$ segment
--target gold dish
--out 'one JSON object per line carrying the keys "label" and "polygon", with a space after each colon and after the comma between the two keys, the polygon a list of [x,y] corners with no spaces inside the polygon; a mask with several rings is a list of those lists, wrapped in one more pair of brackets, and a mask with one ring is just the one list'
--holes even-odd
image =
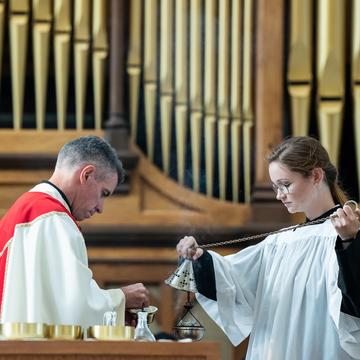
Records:
{"label": "gold dish", "polygon": [[154,306],[150,306],[142,309],[130,309],[129,311],[131,315],[134,320],[137,320],[137,313],[141,311],[148,312],[147,319],[148,324],[152,323],[155,317],[156,311],[157,313],[158,308]]}
{"label": "gold dish", "polygon": [[60,340],[74,340],[81,339],[83,338],[83,334],[82,327],[78,325],[48,325],[48,337],[49,339]]}
{"label": "gold dish", "polygon": [[48,329],[46,324],[40,323],[23,323],[19,322],[13,323],[8,322],[6,323],[2,323],[0,327],[0,338],[8,340],[35,339],[47,339],[47,331]]}
{"label": "gold dish", "polygon": [[134,327],[128,326],[113,326],[99,325],[95,325],[88,328],[88,338],[91,338],[99,340],[133,340],[135,331]]}

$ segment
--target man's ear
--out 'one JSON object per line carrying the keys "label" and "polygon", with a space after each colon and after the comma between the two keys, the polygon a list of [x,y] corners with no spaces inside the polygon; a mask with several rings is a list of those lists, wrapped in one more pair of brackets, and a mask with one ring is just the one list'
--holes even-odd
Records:
{"label": "man's ear", "polygon": [[80,173],[80,182],[81,184],[85,184],[88,180],[95,176],[95,166],[90,164],[83,167]]}
{"label": "man's ear", "polygon": [[324,178],[324,170],[322,168],[318,167],[312,170],[312,174],[314,181],[315,184],[318,184],[322,182]]}

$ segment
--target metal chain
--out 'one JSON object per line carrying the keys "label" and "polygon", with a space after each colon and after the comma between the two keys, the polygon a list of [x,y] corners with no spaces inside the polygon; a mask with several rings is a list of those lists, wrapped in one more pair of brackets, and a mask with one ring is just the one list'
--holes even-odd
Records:
{"label": "metal chain", "polygon": [[198,247],[204,249],[220,246],[224,245],[228,245],[236,243],[246,242],[249,241],[266,237],[270,235],[277,234],[291,230],[294,230],[303,227],[318,224],[323,222],[331,218],[331,216],[326,217],[322,218],[316,220],[300,224],[295,225],[285,228],[271,232],[269,232],[261,234],[249,236],[247,237],[230,240],[215,243],[201,244],[200,243]]}
{"label": "metal chain", "polygon": [[[294,230],[301,227],[313,225],[321,223],[327,220],[336,215],[330,215],[330,216],[304,223],[295,225],[275,231],[246,237],[214,243],[203,244],[198,246],[203,249],[215,247],[223,245],[227,245],[231,244],[244,242],[253,240],[266,237],[270,235],[276,234],[284,232],[291,230]],[[352,200],[347,200],[344,205],[349,206],[354,211],[359,209],[356,201]]]}

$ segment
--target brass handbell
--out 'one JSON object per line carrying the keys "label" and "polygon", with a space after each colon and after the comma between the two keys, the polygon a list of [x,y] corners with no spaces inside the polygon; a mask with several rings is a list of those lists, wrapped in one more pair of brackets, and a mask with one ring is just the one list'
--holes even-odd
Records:
{"label": "brass handbell", "polygon": [[194,273],[192,265],[192,261],[186,258],[177,269],[171,274],[169,278],[165,280],[165,283],[179,290],[187,291],[195,293],[197,292],[197,289],[195,281]]}

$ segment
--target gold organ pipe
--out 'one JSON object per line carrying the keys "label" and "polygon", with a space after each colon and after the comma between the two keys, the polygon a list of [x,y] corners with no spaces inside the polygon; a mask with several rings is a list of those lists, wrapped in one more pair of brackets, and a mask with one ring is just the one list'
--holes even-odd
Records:
{"label": "gold organ pipe", "polygon": [[312,33],[312,0],[292,0],[291,5],[290,38],[288,72],[287,76],[288,82],[288,90],[291,98],[292,130],[294,136],[307,135],[310,121],[309,115],[310,107],[310,99],[312,79],[311,63],[312,53],[312,43],[311,39]]}
{"label": "gold organ pipe", "polygon": [[337,97],[342,98],[344,94],[344,43],[344,29],[345,3],[341,0],[319,0],[318,5],[318,57],[317,61],[318,67],[318,90],[320,98],[332,98]]}
{"label": "gold organ pipe", "polygon": [[145,83],[144,87],[145,107],[145,113],[147,149],[148,156],[151,161],[154,157],[154,139],[155,129],[156,109],[157,87],[157,20],[158,0],[145,0],[144,49],[144,79]]}
{"label": "gold organ pipe", "polygon": [[43,130],[45,126],[46,102],[47,89],[48,69],[49,56],[50,38],[51,22],[52,17],[51,10],[51,0],[33,0],[33,17],[34,21],[33,28],[33,44],[34,62],[35,84],[36,112],[36,126],[37,130]]}
{"label": "gold organ pipe", "polygon": [[357,172],[359,188],[359,193],[360,191],[360,86],[356,84],[353,88],[354,108],[354,126],[355,142],[356,158],[357,168]]}
{"label": "gold organ pipe", "polygon": [[216,112],[216,55],[217,51],[216,36],[216,23],[217,15],[216,6],[217,2],[214,0],[207,0],[205,3],[205,46],[204,53],[205,51],[204,60],[205,73],[204,80],[204,103],[205,113],[208,115],[214,115]]}
{"label": "gold organ pipe", "polygon": [[144,35],[144,78],[145,82],[157,82],[157,23],[157,18],[158,0],[146,0],[144,4],[145,4]]}
{"label": "gold organ pipe", "polygon": [[71,32],[72,28],[70,18],[70,12],[71,0],[54,0],[54,28],[56,32]]}
{"label": "gold organ pipe", "polygon": [[172,120],[173,90],[173,84],[172,45],[174,41],[172,28],[173,20],[173,2],[168,0],[161,0],[161,22],[160,35],[161,39],[160,44],[160,90],[161,124],[161,132],[162,154],[163,168],[166,174],[169,174],[170,166],[171,138]]}
{"label": "gold organ pipe", "polygon": [[231,28],[231,78],[230,80],[231,88],[230,107],[231,117],[236,118],[241,118],[241,80],[242,82],[241,73],[241,60],[242,26],[242,9],[240,1],[233,1],[231,13],[232,17]]}
{"label": "gold organ pipe", "polygon": [[218,122],[218,137],[219,157],[218,162],[219,160],[219,196],[221,200],[226,200],[226,182],[227,178],[228,158],[228,148],[229,126],[230,123],[228,119],[224,118],[220,118]]}
{"label": "gold organ pipe", "polygon": [[239,190],[240,180],[239,182],[240,172],[240,155],[241,149],[240,145],[241,133],[241,123],[240,119],[232,119],[231,126],[231,159],[232,165],[231,163],[232,175],[232,198],[233,202],[239,202],[240,198]]}
{"label": "gold organ pipe", "polygon": [[175,13],[176,20],[175,23],[175,51],[176,55],[175,70],[175,82],[176,102],[182,104],[187,103],[188,99],[188,86],[187,77],[188,59],[187,43],[188,31],[187,29],[188,25],[188,6],[186,1],[180,0],[176,0],[175,5],[176,6]]}
{"label": "gold organ pipe", "polygon": [[80,41],[89,41],[90,35],[90,0],[76,0],[74,4],[74,24],[75,22],[74,34],[75,40]]}
{"label": "gold organ pipe", "polygon": [[90,0],[77,0],[74,5],[74,47],[75,81],[76,112],[76,128],[79,130],[84,127],[84,115],[86,95],[88,61],[90,44],[89,45],[90,37]]}
{"label": "gold organ pipe", "polygon": [[239,202],[240,194],[239,195],[240,177],[240,164],[241,142],[241,84],[242,80],[241,75],[241,60],[240,53],[241,55],[242,32],[242,11],[241,2],[237,1],[233,1],[232,3],[231,16],[232,14],[231,27],[231,75],[230,84],[231,88],[230,99],[231,129],[230,127],[231,135],[231,159],[232,187],[232,198],[234,202]]}
{"label": "gold organ pipe", "polygon": [[344,89],[344,58],[345,54],[344,37],[344,27],[345,3],[341,0],[319,0],[318,5],[318,60],[317,58],[318,95],[320,100],[319,111],[319,121],[320,139],[329,152],[332,162],[337,166],[340,146],[342,123],[342,116]]}
{"label": "gold organ pipe", "polygon": [[71,28],[70,15],[70,0],[55,0],[54,5],[54,48],[55,68],[56,90],[57,118],[58,130],[64,130],[66,126],[66,119],[68,91],[69,69],[70,47]]}
{"label": "gold organ pipe", "polygon": [[202,45],[201,36],[201,0],[190,0],[190,98],[191,110],[193,111],[198,110],[196,111],[202,110],[202,101],[201,103],[202,95],[201,56],[201,49]]}
{"label": "gold organ pipe", "polygon": [[188,2],[181,0],[175,0],[175,15],[176,19],[175,24],[175,89],[176,96],[175,115],[176,141],[177,165],[178,182],[183,185],[185,180],[186,143],[187,124],[188,108],[187,104],[188,98],[188,83],[187,79],[188,57],[187,45],[188,29]]}
{"label": "gold organ pipe", "polygon": [[170,163],[171,141],[172,119],[173,95],[162,95],[160,100],[161,112],[161,133],[162,155],[163,169],[166,174],[169,174],[170,168]]}
{"label": "gold organ pipe", "polygon": [[311,35],[312,31],[312,0],[291,0],[290,29],[290,38],[289,53],[288,72],[287,77],[289,82],[297,82],[301,81],[306,82],[310,82],[312,77],[311,63],[312,49]]}
{"label": "gold organ pipe", "polygon": [[336,101],[328,101],[320,102],[319,109],[319,132],[321,135],[321,141],[323,145],[327,150],[332,161],[337,167],[339,151],[340,143],[339,133],[341,133],[341,125],[343,106],[343,102],[335,100]]}
{"label": "gold organ pipe", "polygon": [[10,0],[9,4],[10,12],[13,13],[28,13],[30,9],[30,7],[29,0]]}
{"label": "gold organ pipe", "polygon": [[94,83],[93,87],[94,91],[94,100],[95,122],[95,129],[99,131],[102,127],[102,119],[104,99],[105,68],[106,59],[108,55],[108,46],[106,24],[106,2],[102,0],[93,0],[92,32],[93,40],[93,79]]}
{"label": "gold organ pipe", "polygon": [[202,90],[201,57],[201,47],[202,43],[201,36],[201,12],[202,8],[201,0],[190,0],[190,101],[191,111],[190,118],[191,138],[192,160],[193,188],[196,192],[200,190],[200,170],[201,152],[202,108]]}
{"label": "gold organ pipe", "polygon": [[244,179],[244,195],[246,204],[250,202],[251,190],[251,149],[252,145],[251,136],[253,124],[253,83],[252,78],[253,74],[252,67],[252,28],[253,6],[253,0],[244,0],[244,27],[243,68],[242,75],[243,73],[242,81],[243,95],[242,100],[243,132],[243,147]]}
{"label": "gold organ pipe", "polygon": [[95,49],[106,50],[108,49],[108,43],[106,25],[106,3],[102,0],[93,0],[92,28],[93,46]]}
{"label": "gold organ pipe", "polygon": [[353,7],[352,12],[353,16],[352,27],[352,85],[354,104],[354,124],[355,146],[357,168],[357,172],[359,188],[360,193],[360,24],[358,20],[358,16],[360,9],[360,0],[353,0]]}
{"label": "gold organ pipe", "polygon": [[141,8],[142,0],[132,0],[130,3],[130,16],[129,39],[129,46],[127,63],[127,71],[129,78],[130,106],[129,113],[130,111],[131,136],[134,142],[136,139],[138,124],[138,116],[139,98],[140,86],[141,64],[141,49],[142,45],[141,40]]}
{"label": "gold organ pipe", "polygon": [[105,72],[106,60],[108,56],[108,50],[97,50],[93,52],[93,79],[94,85],[93,83],[94,99],[95,125],[95,129],[99,131],[102,127],[103,119],[104,90],[105,80]]}
{"label": "gold organ pipe", "polygon": [[128,66],[127,69],[129,80],[130,103],[129,108],[130,115],[131,133],[131,137],[134,142],[136,141],[137,130],[138,126],[138,114],[139,98],[140,82],[141,68],[136,66]]}
{"label": "gold organ pipe", "polygon": [[141,66],[141,49],[142,45],[141,40],[141,16],[142,0],[132,0],[130,3],[130,10],[129,43],[128,57],[127,61],[129,66]]}
{"label": "gold organ pipe", "polygon": [[360,82],[360,23],[358,20],[358,13],[360,10],[360,0],[353,0],[353,7],[352,12],[353,16],[352,27],[352,82]]}
{"label": "gold organ pipe", "polygon": [[193,187],[194,191],[199,192],[200,190],[200,179],[201,157],[201,146],[202,124],[202,112],[198,111],[193,111],[190,116],[191,134],[192,163],[193,181]]}
{"label": "gold organ pipe", "polygon": [[172,45],[174,41],[173,36],[172,26],[173,22],[173,2],[168,0],[161,0],[161,14],[160,16],[161,20],[160,35],[161,39],[160,44],[160,85],[161,93],[173,93],[173,85],[172,80],[173,76],[172,53]]}
{"label": "gold organ pipe", "polygon": [[229,117],[229,70],[230,66],[229,45],[229,30],[230,8],[230,4],[229,0],[221,0],[219,3],[219,38],[218,61],[218,101],[217,105],[218,109],[218,115],[221,117]]}
{"label": "gold organ pipe", "polygon": [[25,69],[25,64],[27,48],[27,38],[29,18],[29,3],[27,0],[17,1],[12,0],[9,4],[10,14],[9,18],[10,36],[10,45],[11,67],[12,89],[13,115],[14,120],[13,125],[15,130],[19,130],[22,124],[24,91]]}
{"label": "gold organ pipe", "polygon": [[147,151],[149,159],[153,162],[154,156],[154,147],[155,131],[156,109],[157,88],[156,83],[145,83],[144,88],[144,95],[146,100],[145,104],[146,136]]}
{"label": "gold organ pipe", "polygon": [[186,152],[186,143],[187,123],[188,109],[186,105],[177,105],[175,108],[175,115],[176,137],[176,142],[177,162],[178,182],[183,185],[185,181],[185,174]]}
{"label": "gold organ pipe", "polygon": [[217,4],[216,0],[207,0],[205,3],[205,37],[204,74],[204,106],[205,112],[204,125],[205,157],[206,183],[206,192],[209,197],[213,197],[214,179],[214,165],[215,143],[216,117],[216,58],[215,54],[217,53],[216,34]]}
{"label": "gold organ pipe", "polygon": [[292,134],[295,136],[302,136],[308,134],[309,122],[310,100],[311,92],[311,85],[309,84],[302,85],[300,84],[293,85],[288,83],[288,89],[290,96],[291,103],[292,123]]}
{"label": "gold organ pipe", "polygon": [[216,116],[210,115],[206,115],[204,121],[205,125],[205,156],[206,178],[206,192],[207,196],[212,197],[214,188],[214,183],[213,178],[214,178],[215,146],[215,142],[216,120]]}
{"label": "gold organ pipe", "polygon": [[33,13],[32,13],[34,21],[51,21],[52,19],[52,11],[51,7],[52,5],[50,0],[32,0],[32,9]]}
{"label": "gold organ pipe", "polygon": [[226,192],[228,163],[227,159],[228,155],[229,133],[229,70],[230,61],[229,46],[229,28],[230,8],[230,4],[229,0],[223,0],[219,2],[219,34],[218,79],[217,108],[220,119],[218,126],[219,158],[219,190],[220,198],[224,200],[226,199]]}

